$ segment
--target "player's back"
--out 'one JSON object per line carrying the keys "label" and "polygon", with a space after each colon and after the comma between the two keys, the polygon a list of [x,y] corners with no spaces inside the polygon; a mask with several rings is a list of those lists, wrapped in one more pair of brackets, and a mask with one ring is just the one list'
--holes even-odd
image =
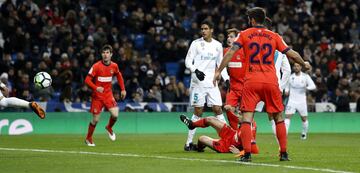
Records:
{"label": "player's back", "polygon": [[259,82],[262,83],[269,83],[278,85],[278,80],[276,75],[275,64],[274,58],[275,50],[279,50],[281,52],[286,52],[288,49],[288,47],[279,35],[263,27],[255,27],[242,31],[239,37],[234,43],[238,45],[244,49],[246,68],[245,83]]}

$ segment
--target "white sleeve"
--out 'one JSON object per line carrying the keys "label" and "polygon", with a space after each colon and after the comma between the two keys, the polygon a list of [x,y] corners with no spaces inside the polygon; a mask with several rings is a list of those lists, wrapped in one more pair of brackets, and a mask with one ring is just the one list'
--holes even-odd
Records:
{"label": "white sleeve", "polygon": [[0,82],[0,88],[2,88],[2,89],[6,87],[6,85],[4,83]]}
{"label": "white sleeve", "polygon": [[196,68],[193,64],[193,62],[197,52],[196,51],[196,46],[194,42],[194,40],[191,44],[186,56],[185,61],[185,66],[190,69],[191,72],[193,72],[197,69]]}
{"label": "white sleeve", "polygon": [[315,90],[316,89],[316,85],[315,84],[311,78],[307,73],[306,76],[306,82],[307,84],[306,89],[309,90]]}
{"label": "white sleeve", "polygon": [[[218,57],[216,64],[217,67],[219,67],[223,59],[223,48],[221,44],[220,43],[219,49],[220,49]],[[229,76],[226,68],[225,68],[221,71],[221,75],[224,81],[229,80]]]}
{"label": "white sleeve", "polygon": [[280,83],[280,86],[281,90],[286,90],[286,88],[288,84],[291,73],[291,67],[287,57],[285,56],[287,55],[283,55],[281,60],[282,60],[281,68],[282,76]]}

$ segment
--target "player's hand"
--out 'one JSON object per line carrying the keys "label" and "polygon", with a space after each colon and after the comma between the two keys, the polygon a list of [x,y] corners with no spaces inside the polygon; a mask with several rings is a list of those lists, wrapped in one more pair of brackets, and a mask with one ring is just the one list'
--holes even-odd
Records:
{"label": "player's hand", "polygon": [[200,81],[203,81],[205,77],[205,75],[201,70],[200,72],[197,68],[195,71],[195,73],[197,77]]}
{"label": "player's hand", "polygon": [[96,91],[102,93],[104,92],[104,88],[102,87],[98,87],[97,86]]}
{"label": "player's hand", "polygon": [[234,154],[240,154],[240,150],[236,147],[233,145],[232,144],[229,148],[230,152]]}
{"label": "player's hand", "polygon": [[214,86],[216,86],[217,81],[220,80],[220,72],[216,71],[215,72],[215,73],[213,81]]}
{"label": "player's hand", "polygon": [[304,64],[304,70],[307,71],[312,69],[312,67],[308,61],[305,61]]}
{"label": "player's hand", "polygon": [[124,100],[126,96],[126,91],[124,89],[122,92],[121,90],[120,96],[122,100]]}

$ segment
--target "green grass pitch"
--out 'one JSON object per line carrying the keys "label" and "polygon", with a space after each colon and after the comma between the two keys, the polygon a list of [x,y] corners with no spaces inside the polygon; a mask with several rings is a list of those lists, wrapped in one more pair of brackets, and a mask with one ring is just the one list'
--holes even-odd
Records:
{"label": "green grass pitch", "polygon": [[[310,134],[308,140],[300,140],[299,134],[289,134],[288,146],[291,162],[279,162],[277,155],[277,144],[272,134],[258,134],[257,141],[261,153],[253,156],[253,162],[249,164],[236,163],[232,154],[219,154],[207,148],[204,153],[182,151],[186,134],[118,134],[118,141],[112,142],[108,139],[106,134],[95,134],[94,139],[97,147],[87,147],[84,143],[84,135],[34,135],[12,136],[0,136],[0,172],[9,173],[17,173],[24,172],[31,173],[45,172],[49,173],[54,172],[64,173],[71,172],[92,172],[96,173],[105,172],[157,173],[166,172],[192,173],[201,172],[207,173],[238,172],[316,172],[360,172],[360,134]],[[212,133],[211,136],[217,137]]]}

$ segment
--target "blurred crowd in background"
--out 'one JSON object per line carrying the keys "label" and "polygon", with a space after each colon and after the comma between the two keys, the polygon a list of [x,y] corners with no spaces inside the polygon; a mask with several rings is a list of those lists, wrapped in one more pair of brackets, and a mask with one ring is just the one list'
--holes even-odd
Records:
{"label": "blurred crowd in background", "polygon": [[[266,7],[268,16],[273,20],[273,30],[281,34],[286,42],[312,64],[313,70],[309,72],[318,88],[308,95],[309,104],[317,102],[333,102],[340,111],[349,111],[349,102],[357,102],[360,106],[360,42],[359,38],[360,28],[360,0],[316,0],[312,1],[292,0],[183,0],[176,1],[168,0],[125,0],[121,1],[107,0],[37,0],[0,0],[0,79],[11,90],[10,95],[29,100],[79,102],[89,102],[91,90],[84,84],[84,80],[93,63],[100,59],[99,49],[106,43],[114,47],[113,61],[117,63],[124,77],[128,95],[125,102],[189,102],[189,93],[190,71],[184,67],[184,60],[191,41],[200,37],[200,22],[206,19],[215,23],[214,38],[220,41],[226,48],[226,29],[235,27],[241,30],[248,28],[246,12],[247,8],[257,6]],[[53,82],[52,87],[44,90],[37,90],[33,84],[33,76],[40,71],[45,71],[52,75]],[[115,98],[119,100],[119,88],[114,80]]]}

